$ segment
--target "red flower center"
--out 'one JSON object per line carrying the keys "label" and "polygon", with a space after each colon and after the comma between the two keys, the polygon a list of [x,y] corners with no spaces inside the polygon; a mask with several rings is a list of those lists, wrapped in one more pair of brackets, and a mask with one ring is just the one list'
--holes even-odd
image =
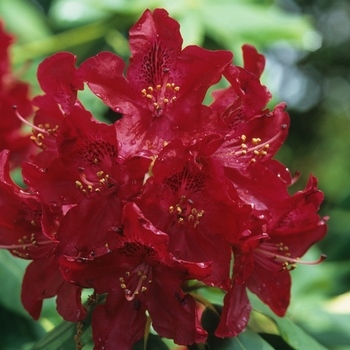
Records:
{"label": "red flower center", "polygon": [[149,86],[141,91],[143,97],[148,98],[148,103],[149,109],[153,112],[155,117],[160,117],[177,98],[177,93],[181,88],[173,83],[169,83],[168,80],[169,73],[167,71],[164,75],[164,79],[163,84],[159,84],[154,87],[153,86]]}
{"label": "red flower center", "polygon": [[124,290],[126,300],[131,301],[141,292],[142,293],[146,292],[147,288],[147,285],[153,283],[151,278],[152,274],[152,270],[150,266],[143,262],[134,270],[132,272],[128,271],[125,272],[125,277],[120,277],[119,279],[120,283],[120,287]]}
{"label": "red flower center", "polygon": [[174,206],[170,206],[169,209],[169,213],[175,215],[177,220],[177,223],[181,225],[185,222],[193,223],[194,228],[196,228],[200,221],[200,220],[204,213],[204,210],[198,210],[198,209],[194,207],[194,203],[189,197],[188,199],[183,195],[180,199],[179,203],[178,203]]}

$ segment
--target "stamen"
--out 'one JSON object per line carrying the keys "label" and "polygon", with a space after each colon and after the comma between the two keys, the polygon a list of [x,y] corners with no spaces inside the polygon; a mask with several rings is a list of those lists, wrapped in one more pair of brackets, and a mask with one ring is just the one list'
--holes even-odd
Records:
{"label": "stamen", "polygon": [[[254,251],[261,253],[278,261],[282,262],[282,270],[288,268],[291,270],[295,269],[297,265],[295,264],[312,265],[317,265],[323,261],[328,257],[324,254],[321,254],[320,258],[316,261],[303,261],[298,258],[291,258],[289,253],[287,253],[289,248],[281,243],[274,246],[270,244],[264,244],[259,248]],[[286,252],[284,255],[277,253],[276,255],[276,251],[279,252]]]}
{"label": "stamen", "polygon": [[[29,122],[20,115],[17,109],[17,107],[18,106],[14,105],[11,107],[13,108],[16,115],[18,119],[22,121],[25,124],[29,126],[33,129],[37,131],[42,134],[48,134],[46,135],[50,134],[45,130],[36,126],[33,124]],[[42,137],[43,139],[43,135],[41,135]]]}

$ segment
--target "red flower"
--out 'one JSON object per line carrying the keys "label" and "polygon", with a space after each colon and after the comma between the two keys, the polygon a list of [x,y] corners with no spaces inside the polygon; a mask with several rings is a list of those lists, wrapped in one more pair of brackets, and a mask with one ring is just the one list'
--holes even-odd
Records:
{"label": "red flower", "polygon": [[10,70],[10,63],[8,49],[13,40],[13,37],[7,34],[3,29],[2,23],[0,20],[0,120],[1,124],[0,133],[0,150],[7,149],[11,150],[11,162],[12,166],[19,164],[30,150],[30,141],[28,137],[23,135],[20,130],[21,122],[16,116],[12,106],[17,105],[19,110],[23,117],[27,118],[32,113],[32,107],[29,98],[29,84],[20,81]]}
{"label": "red flower", "polygon": [[203,106],[202,102],[209,87],[218,82],[224,69],[232,61],[232,54],[227,51],[221,51],[211,52],[196,46],[189,46],[181,50],[182,40],[179,30],[179,24],[173,19],[168,17],[168,13],[162,9],[157,9],[152,13],[147,9],[140,19],[130,30],[130,47],[132,55],[125,78],[123,74],[125,64],[122,59],[109,52],[104,52],[84,62],[79,69],[80,74],[88,84],[91,90],[115,111],[123,114],[123,118],[118,123],[119,130],[123,135],[123,142],[155,151],[161,149],[164,140],[168,141],[176,137],[186,138],[187,134],[192,135],[199,132],[204,132],[207,126],[205,118],[210,113],[208,107]]}
{"label": "red flower", "polygon": [[23,305],[34,319],[38,319],[41,311],[43,300],[57,295],[57,308],[62,317],[70,321],[77,321],[85,317],[86,313],[80,301],[81,288],[70,284],[64,280],[59,270],[56,252],[58,244],[56,237],[56,232],[63,213],[60,209],[53,212],[50,207],[40,202],[37,196],[21,189],[13,183],[9,175],[9,151],[1,151],[0,157],[0,248],[9,250],[14,256],[25,259],[33,260],[28,266],[23,280],[21,296]]}
{"label": "red flower", "polygon": [[229,269],[231,258],[231,250],[227,240],[227,236],[238,238],[244,223],[248,216],[249,207],[244,207],[231,183],[225,178],[222,166],[214,161],[209,157],[215,148],[211,149],[217,140],[210,137],[191,146],[186,146],[179,140],[174,140],[168,145],[160,153],[152,169],[153,176],[148,179],[144,191],[137,202],[147,218],[159,229],[170,236],[169,250],[178,258],[193,261],[212,261],[212,273],[204,282],[226,289],[229,285]]}
{"label": "red flower", "polygon": [[123,216],[123,231],[122,235],[115,234],[114,242],[110,242],[111,252],[103,256],[91,258],[90,260],[67,256],[60,259],[62,271],[68,281],[86,287],[94,287],[97,293],[108,293],[106,304],[97,306],[93,315],[93,329],[95,348],[114,349],[117,343],[119,349],[130,349],[132,345],[144,335],[146,319],[145,310],[149,312],[155,330],[162,336],[174,339],[175,343],[186,344],[204,341],[206,337],[206,333],[200,326],[196,317],[195,302],[192,297],[183,293],[180,286],[185,281],[189,279],[202,279],[208,275],[210,269],[208,265],[201,263],[192,263],[176,259],[168,252],[168,236],[154,227],[151,222],[146,219],[134,203],[129,203],[124,207]]}
{"label": "red flower", "polygon": [[252,221],[251,231],[246,232],[239,243],[233,245],[234,258],[233,281],[233,287],[225,297],[223,313],[220,324],[216,332],[217,336],[235,336],[244,329],[248,321],[251,308],[246,293],[246,287],[253,292],[279,316],[283,316],[289,304],[291,283],[290,272],[295,268],[297,263],[308,264],[317,264],[325,259],[324,254],[317,262],[305,262],[299,260],[313,244],[322,239],[328,230],[324,222],[316,213],[323,198],[323,194],[317,188],[317,179],[311,176],[305,191],[300,191],[287,199],[276,203],[274,207],[270,209],[270,215],[264,215]]}

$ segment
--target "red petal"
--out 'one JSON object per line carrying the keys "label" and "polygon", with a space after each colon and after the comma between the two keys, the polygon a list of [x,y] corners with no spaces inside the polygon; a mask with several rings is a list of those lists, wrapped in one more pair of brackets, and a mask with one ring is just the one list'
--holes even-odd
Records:
{"label": "red petal", "polygon": [[224,301],[224,306],[222,312],[221,319],[218,327],[215,332],[215,335],[219,337],[229,337],[236,336],[245,329],[246,325],[247,325],[252,307],[251,307],[246,291],[246,287],[243,285],[234,284],[233,286],[225,296]]}

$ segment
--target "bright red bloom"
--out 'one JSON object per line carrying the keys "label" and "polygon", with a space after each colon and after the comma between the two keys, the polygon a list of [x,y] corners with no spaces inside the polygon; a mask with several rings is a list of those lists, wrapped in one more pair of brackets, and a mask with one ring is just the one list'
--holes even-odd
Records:
{"label": "bright red bloom", "polygon": [[209,87],[218,82],[224,69],[232,61],[232,54],[227,51],[208,51],[196,46],[189,46],[181,50],[182,40],[179,29],[179,24],[162,9],[157,9],[152,13],[147,9],[140,19],[130,30],[130,47],[132,55],[126,77],[123,76],[125,64],[121,58],[109,52],[103,52],[83,63],[78,70],[93,92],[115,111],[123,114],[123,118],[118,122],[118,127],[123,136],[123,143],[130,145],[122,152],[128,152],[131,145],[154,152],[162,148],[164,140],[168,141],[177,137],[185,138],[207,130],[206,117],[210,111],[202,102]]}
{"label": "bright red bloom", "polygon": [[321,262],[325,257],[321,257],[319,261],[308,263],[299,260],[313,244],[322,239],[328,230],[324,220],[316,213],[323,199],[323,194],[317,188],[317,179],[311,176],[305,191],[300,191],[287,199],[276,203],[274,207],[270,209],[270,215],[263,215],[257,220],[252,221],[251,231],[246,232],[239,243],[233,245],[234,259],[233,280],[234,286],[225,297],[223,313],[220,324],[216,332],[217,336],[235,336],[244,329],[248,321],[251,308],[246,293],[246,288],[252,291],[278,315],[283,317],[289,304],[291,282],[290,271],[296,267],[296,263],[313,264]]}
{"label": "bright red bloom", "polygon": [[17,105],[23,117],[27,118],[32,113],[32,107],[29,98],[29,84],[20,81],[11,71],[8,50],[9,47],[13,41],[13,37],[7,34],[3,29],[2,23],[0,20],[0,121],[1,125],[0,130],[0,150],[7,149],[11,150],[11,161],[14,165],[18,165],[23,159],[30,149],[30,140],[20,132],[21,122],[16,116],[13,110],[12,106]]}
{"label": "bright red bloom", "polygon": [[86,313],[80,301],[81,288],[70,284],[65,281],[59,271],[56,253],[58,242],[56,238],[56,231],[62,216],[62,210],[52,211],[50,207],[40,202],[38,197],[21,189],[13,183],[9,175],[9,151],[1,151],[0,157],[0,248],[9,250],[14,256],[25,259],[33,260],[28,266],[23,280],[21,298],[24,307],[34,319],[38,319],[41,311],[43,300],[57,295],[57,308],[62,317],[70,321],[76,321],[85,317]]}
{"label": "bright red bloom", "polygon": [[109,254],[93,257],[89,260],[78,257],[62,257],[60,261],[62,266],[62,270],[67,279],[73,283],[86,287],[94,287],[97,293],[108,293],[106,304],[97,306],[93,315],[93,329],[95,348],[114,349],[117,343],[119,349],[129,350],[134,343],[144,335],[146,319],[145,310],[149,312],[154,329],[162,336],[174,339],[177,344],[188,344],[204,341],[206,337],[206,333],[200,326],[196,317],[195,302],[192,297],[182,292],[180,285],[188,279],[202,279],[210,273],[210,267],[203,263],[192,263],[176,259],[168,252],[168,236],[154,227],[151,222],[146,219],[134,203],[129,203],[124,207],[123,216],[123,230],[122,235],[116,234],[109,246],[113,249]]}
{"label": "bright red bloom", "polygon": [[231,258],[231,250],[227,240],[227,236],[238,238],[251,206],[244,207],[232,184],[225,178],[222,166],[211,159],[210,156],[213,151],[212,144],[216,145],[216,140],[209,136],[208,138],[191,146],[186,146],[179,140],[174,140],[168,145],[160,153],[152,169],[153,176],[148,179],[143,193],[137,202],[147,218],[160,230],[167,233],[170,237],[169,250],[178,258],[193,261],[212,261],[212,273],[204,282],[226,289],[229,285],[229,270]]}

